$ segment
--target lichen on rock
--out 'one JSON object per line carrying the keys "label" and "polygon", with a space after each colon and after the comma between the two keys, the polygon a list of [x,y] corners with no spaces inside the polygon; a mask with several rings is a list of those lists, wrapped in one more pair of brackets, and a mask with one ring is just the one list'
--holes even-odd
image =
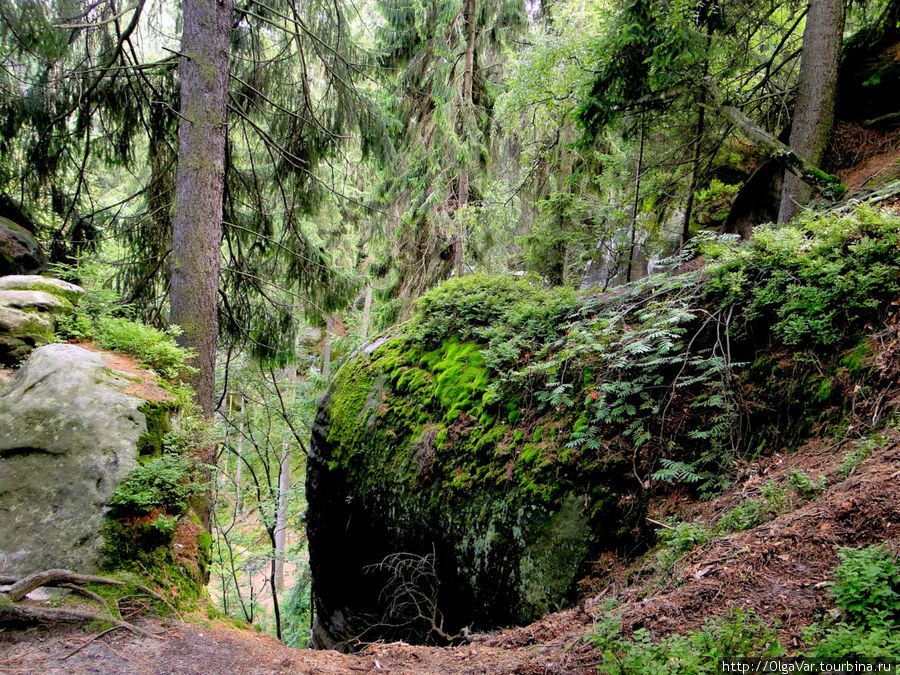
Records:
{"label": "lichen on rock", "polygon": [[84,291],[79,287],[61,280],[33,275],[12,275],[0,278],[0,363],[10,365],[23,361],[30,351],[53,340],[57,317],[71,313]]}

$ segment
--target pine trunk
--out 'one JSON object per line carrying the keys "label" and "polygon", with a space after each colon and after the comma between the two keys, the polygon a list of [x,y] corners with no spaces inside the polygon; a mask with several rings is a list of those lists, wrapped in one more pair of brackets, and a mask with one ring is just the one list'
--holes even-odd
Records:
{"label": "pine trunk", "polygon": [[326,319],[326,326],[324,330],[323,347],[323,354],[322,358],[323,362],[322,369],[322,373],[324,377],[329,377],[331,370],[331,353],[332,349],[331,342],[331,335],[334,329],[334,321],[333,317],[329,316]]}
{"label": "pine trunk", "polygon": [[220,267],[226,126],[226,101],[229,66],[229,49],[232,14],[232,0],[183,0],[184,22],[180,71],[181,106],[180,113],[178,163],[176,177],[171,278],[171,305],[170,322],[182,327],[181,344],[196,351],[194,365],[198,370],[189,379],[197,394],[197,401],[207,416],[212,417],[215,405],[215,365],[218,328],[217,305]]}
{"label": "pine trunk", "polygon": [[[799,80],[798,98],[794,110],[790,143],[792,150],[805,160],[816,166],[820,165],[829,144],[833,128],[836,92],[845,14],[845,0],[810,0],[809,10],[804,31]],[[812,189],[793,173],[785,172],[779,218],[779,222],[786,222],[792,217],[798,205],[807,203],[812,195]]]}
{"label": "pine trunk", "polygon": [[371,309],[373,296],[371,281],[367,279],[366,283],[362,322],[362,340],[365,341],[367,339],[370,326]]}
{"label": "pine trunk", "polygon": [[[463,101],[464,113],[462,117],[462,125],[474,123],[473,106],[474,71],[475,51],[476,19],[476,0],[467,0],[465,14],[465,20],[467,35],[467,43],[465,55],[465,71],[463,75]],[[454,249],[454,262],[457,277],[462,276],[464,272],[464,245],[465,225],[463,219],[457,218],[457,230]],[[470,182],[468,166],[462,166],[459,177],[458,208],[464,207],[469,202]],[[461,132],[465,134],[466,130],[462,128]]]}

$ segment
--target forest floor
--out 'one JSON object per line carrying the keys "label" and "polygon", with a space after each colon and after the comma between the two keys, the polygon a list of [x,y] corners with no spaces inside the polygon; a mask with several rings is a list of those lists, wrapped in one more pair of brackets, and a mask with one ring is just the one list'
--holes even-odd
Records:
{"label": "forest floor", "polygon": [[590,639],[597,615],[614,599],[625,634],[644,627],[655,637],[690,631],[734,608],[752,609],[760,619],[774,628],[788,653],[801,649],[803,629],[833,607],[828,589],[839,546],[862,546],[887,540],[893,546],[900,544],[900,431],[888,428],[869,449],[872,454],[846,475],[840,472],[848,453],[859,449],[860,441],[819,438],[791,454],[776,454],[743,466],[733,487],[712,501],[692,501],[675,493],[657,501],[651,510],[654,521],[673,515],[711,526],[729,509],[759,495],[763,484],[788,486],[790,472],[802,471],[814,480],[824,476],[828,488],[810,500],[793,493],[781,514],[755,528],[716,537],[687,554],[673,568],[661,569],[653,552],[628,566],[611,558],[599,562],[585,588],[591,596],[572,609],[547,616],[533,625],[471,636],[469,643],[447,648],[414,646],[401,643],[369,645],[356,655],[291,649],[271,637],[194,617],[183,622],[145,616],[136,623],[156,636],[135,635],[121,629],[101,635],[76,628],[35,629],[0,632],[0,673],[323,673],[487,673],[530,674],[595,672],[601,660]]}

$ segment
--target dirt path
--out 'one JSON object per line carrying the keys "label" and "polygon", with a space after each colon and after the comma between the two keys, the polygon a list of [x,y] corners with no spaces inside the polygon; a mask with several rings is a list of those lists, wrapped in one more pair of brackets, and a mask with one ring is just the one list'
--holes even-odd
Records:
{"label": "dirt path", "polygon": [[[405,673],[530,674],[591,672],[592,650],[581,639],[592,618],[582,611],[574,610],[544,619],[532,629],[517,629],[509,635],[478,636],[473,643],[455,648],[434,648],[411,646],[402,643],[370,646],[361,654],[349,656],[332,652],[291,649],[269,636],[217,626],[208,627],[180,622],[144,621],[142,627],[158,634],[159,638],[139,637],[119,631],[97,638],[76,630],[41,633],[35,630],[9,634],[0,639],[0,672],[37,674],[106,673],[145,675],[292,673],[313,673],[325,675],[357,673]],[[504,646],[510,637],[515,645]]]}

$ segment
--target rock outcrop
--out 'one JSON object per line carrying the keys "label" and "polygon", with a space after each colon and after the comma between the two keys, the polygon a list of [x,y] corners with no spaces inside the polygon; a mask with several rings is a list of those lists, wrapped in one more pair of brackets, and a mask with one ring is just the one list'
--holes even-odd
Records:
{"label": "rock outcrop", "polygon": [[0,276],[7,275],[24,274],[28,275],[42,272],[46,267],[46,260],[40,246],[34,238],[27,230],[6,218],[0,216]]}
{"label": "rock outcrop", "polygon": [[79,287],[61,280],[34,275],[11,275],[0,278],[0,364],[12,365],[21,362],[33,348],[52,342],[58,316],[72,312],[84,291]]}
{"label": "rock outcrop", "polygon": [[341,368],[315,422],[307,468],[307,524],[316,619],[312,643],[319,648],[351,649],[360,640],[441,641],[465,631],[527,623],[574,600],[577,584],[600,553],[622,544],[644,518],[639,486],[630,475],[631,463],[611,453],[589,456],[564,447],[573,421],[553,413],[541,413],[516,396],[491,386],[499,376],[485,364],[479,344],[448,338],[432,349],[404,335],[378,341],[354,354]]}
{"label": "rock outcrop", "polygon": [[101,355],[71,344],[53,344],[37,348],[9,383],[0,389],[0,575],[21,575],[44,569],[64,567],[84,572],[98,571],[103,564],[101,531],[110,498],[120,482],[137,466],[138,442],[148,429],[144,415],[139,409],[147,402],[124,392],[132,381],[111,371]]}

